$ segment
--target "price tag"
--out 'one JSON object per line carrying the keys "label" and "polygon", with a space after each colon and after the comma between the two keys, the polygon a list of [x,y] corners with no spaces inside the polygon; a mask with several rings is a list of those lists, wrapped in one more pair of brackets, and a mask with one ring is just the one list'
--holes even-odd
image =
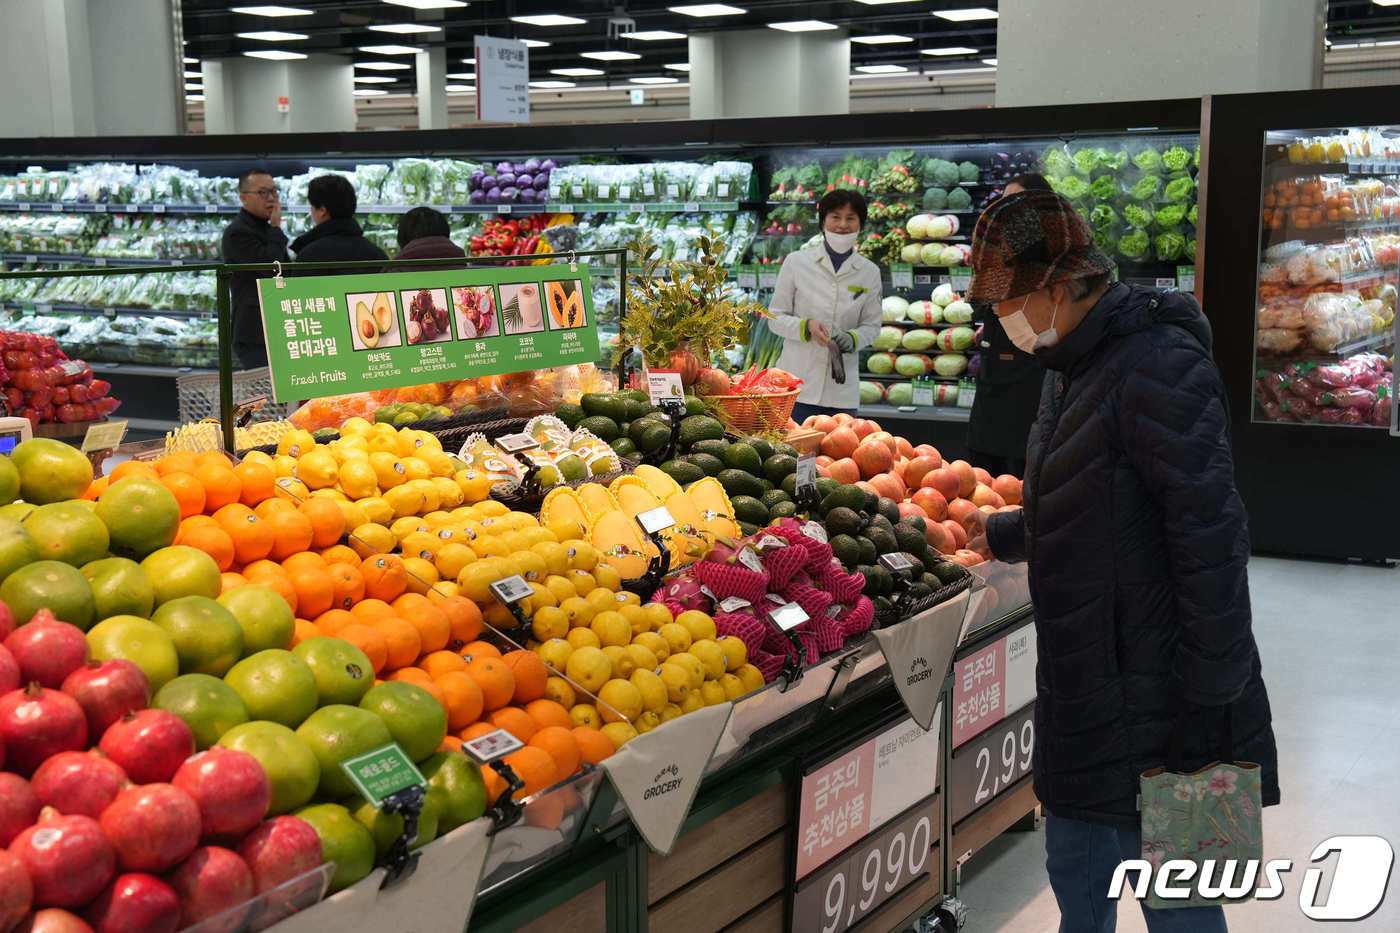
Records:
{"label": "price tag", "polygon": [[93,213],[107,213],[108,207],[105,203],[92,204],[91,209]]}
{"label": "price tag", "polygon": [[211,204],[204,206],[203,210],[205,214],[214,214],[218,212],[218,206]]}
{"label": "price tag", "polygon": [[51,314],[53,311],[53,307],[51,304],[43,303],[35,304],[35,311],[40,314]]}
{"label": "price tag", "polygon": [[162,214],[166,212],[167,208],[165,204],[153,204],[152,207],[152,211],[157,214]]}
{"label": "price tag", "polygon": [[696,212],[700,210],[700,204],[697,202],[684,202],[683,208],[685,212]]}
{"label": "price tag", "polygon": [[29,212],[31,209],[31,204],[26,202],[22,202],[17,205],[19,212]]}
{"label": "price tag", "polygon": [[895,263],[890,266],[892,286],[897,289],[905,289],[912,288],[914,283],[913,269],[912,265],[900,263]]}
{"label": "price tag", "polygon": [[787,541],[772,534],[763,534],[757,542],[757,546],[761,549],[783,548],[788,546]]}
{"label": "price tag", "polygon": [[654,534],[674,526],[676,522],[673,516],[665,506],[660,506],[652,509],[640,512],[636,516],[636,521],[648,535]]}
{"label": "price tag", "polygon": [[508,204],[501,204],[497,206],[496,212],[499,214],[510,214],[512,211],[512,205]]}
{"label": "price tag", "polygon": [[115,449],[122,442],[128,426],[128,422],[124,420],[106,422],[92,425],[87,430],[80,448],[83,453],[101,450]]}
{"label": "price tag", "polygon": [[1177,288],[1183,292],[1190,292],[1194,293],[1196,286],[1196,269],[1194,265],[1189,266],[1180,266],[1177,268],[1176,279]]}
{"label": "price tag", "polygon": [[805,610],[798,604],[789,602],[770,610],[769,618],[782,632],[787,632],[804,622],[808,621],[809,617]]}
{"label": "price tag", "polygon": [[801,530],[803,534],[810,538],[823,543],[828,543],[828,536],[825,528],[819,523],[815,521],[808,521],[803,525]]}
{"label": "price tag", "polygon": [[664,399],[683,399],[683,387],[680,374],[676,371],[648,370],[647,375],[648,392],[651,404],[659,406]]}
{"label": "price tag", "polygon": [[169,259],[169,264],[173,266],[180,266],[184,264],[184,261],[180,259]]}
{"label": "price tag", "polygon": [[[927,285],[932,284],[934,280],[934,276],[929,273],[922,273],[914,275],[913,280],[916,285]],[[938,276],[940,282],[946,280],[947,276]]]}
{"label": "price tag", "polygon": [[426,781],[398,743],[391,743],[340,763],[341,767],[359,792],[377,807],[386,798],[400,791],[416,785],[424,785]]}
{"label": "price tag", "polygon": [[520,575],[516,574],[494,582],[490,584],[490,589],[500,602],[510,605],[528,596],[532,595],[533,591]]}
{"label": "price tag", "polygon": [[879,558],[879,563],[893,572],[901,572],[912,568],[912,564],[904,554],[897,552],[881,555]]}
{"label": "price tag", "polygon": [[963,272],[959,273],[951,273],[949,276],[949,282],[954,290],[960,292],[965,291],[970,285],[972,277],[970,273]]}
{"label": "price tag", "polygon": [[1161,289],[1171,289],[1177,287],[1177,281],[1175,277],[1156,277],[1154,287]]}
{"label": "price tag", "polygon": [[495,446],[500,450],[509,454],[514,454],[540,447],[540,443],[532,436],[526,433],[519,433],[502,436],[495,441]]}
{"label": "price tag", "polygon": [[935,404],[935,391],[932,385],[923,381],[918,381],[913,384],[911,401],[914,406],[931,406]]}
{"label": "price tag", "polygon": [[758,288],[758,274],[757,267],[753,265],[741,265],[736,268],[736,281],[739,286],[745,288]]}
{"label": "price tag", "polygon": [[462,748],[465,753],[483,767],[524,747],[524,743],[504,729],[499,729],[463,743]]}
{"label": "price tag", "polygon": [[124,208],[126,212],[140,212],[140,205],[136,203],[127,203]]}
{"label": "price tag", "polygon": [[719,607],[722,611],[729,613],[735,612],[745,608],[750,608],[752,605],[749,601],[738,596],[731,596],[720,602]]}
{"label": "price tag", "polygon": [[553,211],[560,213],[574,213],[574,205],[572,204],[565,203],[553,206]]}
{"label": "price tag", "polygon": [[108,265],[108,260],[102,257],[98,257],[93,260],[95,265],[99,267],[104,267]]}
{"label": "price tag", "polygon": [[778,280],[779,273],[777,268],[771,265],[760,267],[758,274],[759,287],[767,289],[775,288]]}
{"label": "price tag", "polygon": [[116,308],[112,307],[104,307],[102,310],[103,315],[108,319],[115,318],[117,313]]}
{"label": "price tag", "polygon": [[54,202],[49,205],[51,211],[56,213],[63,211],[64,207],[60,202]]}
{"label": "price tag", "polygon": [[67,360],[58,365],[65,376],[74,377],[80,375],[86,370],[85,364],[79,361]]}
{"label": "price tag", "polygon": [[815,454],[805,454],[798,459],[797,463],[795,484],[794,488],[796,496],[800,498],[809,492],[815,493],[815,484],[817,476]]}
{"label": "price tag", "polygon": [[27,254],[22,257],[22,261],[27,264],[31,264],[37,262],[38,258],[37,255],[31,254]]}
{"label": "price tag", "polygon": [[949,786],[951,817],[954,822],[960,821],[994,799],[997,795],[1022,779],[1031,769],[1035,740],[1034,707],[1033,703],[959,749],[954,753],[949,774]]}
{"label": "price tag", "polygon": [[750,548],[746,546],[740,549],[738,556],[739,562],[743,564],[749,569],[758,572],[764,572],[764,567],[757,553]]}

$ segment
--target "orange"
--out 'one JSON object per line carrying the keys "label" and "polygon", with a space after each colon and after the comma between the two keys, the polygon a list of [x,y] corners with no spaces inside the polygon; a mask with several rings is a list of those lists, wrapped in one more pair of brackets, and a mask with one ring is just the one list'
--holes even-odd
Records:
{"label": "orange", "polygon": [[335,501],[322,496],[308,498],[298,505],[298,510],[311,522],[313,529],[312,545],[317,548],[328,548],[338,544],[345,531],[345,515]]}
{"label": "orange", "polygon": [[240,502],[241,484],[237,475],[229,467],[227,461],[221,457],[221,463],[207,462],[198,466],[193,474],[204,488],[206,500],[205,505],[206,511],[213,512],[227,505]]}
{"label": "orange", "polygon": [[182,519],[202,514],[205,507],[205,491],[203,485],[192,474],[185,472],[167,472],[161,476],[160,481],[175,497],[180,507],[180,514]]}
{"label": "orange", "polygon": [[102,476],[95,479],[87,488],[82,495],[83,500],[95,501],[109,487],[109,477]]}
{"label": "orange", "polygon": [[432,678],[421,668],[414,666],[407,666],[395,671],[386,679],[390,681],[398,681],[422,684],[431,682]]}
{"label": "orange", "polygon": [[278,511],[266,520],[273,530],[275,538],[271,553],[272,560],[284,560],[295,554],[306,551],[311,547],[314,530],[310,520],[295,509]]}
{"label": "orange", "polygon": [[481,612],[474,602],[461,596],[441,597],[431,596],[434,605],[447,616],[451,633],[450,645],[464,645],[477,639],[480,635],[483,627]]}
{"label": "orange", "polygon": [[265,558],[247,564],[243,569],[243,574],[251,580],[267,576],[288,577],[287,571],[278,563]]}
{"label": "orange", "polygon": [[128,477],[137,476],[154,480],[159,480],[159,472],[151,465],[143,461],[128,460],[121,463],[108,474],[109,484],[118,482],[120,480]]}
{"label": "orange", "polygon": [[421,640],[417,630],[412,624],[392,615],[372,619],[370,624],[384,635],[387,641],[387,660],[386,669],[393,670],[411,665],[421,655]]}
{"label": "orange", "polygon": [[447,699],[442,689],[434,682],[430,680],[426,681],[421,681],[415,680],[411,682],[429,693],[437,703],[445,711],[447,708]]}
{"label": "orange", "polygon": [[526,712],[533,718],[541,729],[557,726],[572,728],[574,724],[567,710],[560,704],[554,701],[546,699],[538,699],[528,703],[525,708]]}
{"label": "orange", "polygon": [[365,558],[361,565],[361,572],[365,580],[367,596],[388,601],[394,600],[406,590],[407,578],[402,561],[398,556],[379,554]]}
{"label": "orange", "polygon": [[258,462],[242,462],[232,469],[240,482],[240,502],[251,507],[274,496],[275,472],[269,467]]}
{"label": "orange", "polygon": [[334,604],[337,608],[350,609],[364,597],[365,583],[357,561],[355,565],[340,563],[329,564],[327,570],[334,592]]}
{"label": "orange", "polygon": [[162,476],[175,472],[182,472],[192,474],[197,467],[196,457],[192,452],[181,451],[174,453],[168,454],[155,463],[156,472]]}
{"label": "orange", "polygon": [[249,582],[245,577],[238,573],[228,572],[221,573],[221,594],[240,586],[247,585]]}
{"label": "orange", "polygon": [[183,536],[193,529],[201,527],[221,527],[211,517],[204,515],[194,515],[181,520],[174,544],[183,544]]}
{"label": "orange", "polygon": [[291,583],[296,592],[298,609],[303,616],[316,616],[332,608],[334,604],[335,592],[329,571],[311,568],[304,568],[288,574]]}
{"label": "orange", "polygon": [[268,557],[275,543],[275,534],[272,526],[262,520],[247,507],[236,503],[220,507],[213,516],[233,540],[237,561],[246,564]]}
{"label": "orange", "polygon": [[449,729],[458,732],[478,720],[483,710],[484,698],[481,688],[469,674],[460,671],[450,671],[435,678],[434,682],[444,695],[448,717]]}
{"label": "orange", "polygon": [[449,735],[445,736],[436,752],[443,753],[461,753],[463,744],[461,739],[453,735]]}
{"label": "orange", "polygon": [[367,624],[376,619],[387,617],[396,618],[391,606],[381,600],[375,599],[365,599],[355,604],[350,611],[358,620]]}
{"label": "orange", "polygon": [[[461,730],[458,734],[459,738],[465,743],[495,731],[499,728],[489,721],[479,721]],[[488,767],[480,770],[484,778],[488,773],[494,775],[494,771]],[[488,800],[495,800],[492,796],[488,795]]]}
{"label": "orange", "polygon": [[220,465],[231,470],[232,465],[227,455],[221,451],[215,450],[202,452],[197,454],[195,460],[196,468],[211,464],[216,465]]}
{"label": "orange", "polygon": [[386,667],[388,655],[388,641],[384,634],[374,627],[358,623],[350,623],[342,626],[335,632],[335,636],[355,645],[369,658],[374,671],[378,673]]}
{"label": "orange", "polygon": [[609,737],[597,729],[585,726],[575,726],[572,731],[583,761],[596,765],[616,752],[616,747]]}
{"label": "orange", "polygon": [[357,624],[362,624],[356,617],[346,610],[336,608],[329,610],[316,617],[313,621],[323,633],[329,636],[337,636],[339,631],[348,625]]}
{"label": "orange", "polygon": [[451,627],[446,615],[430,602],[426,596],[409,593],[398,597],[392,604],[396,612],[413,623],[419,630],[423,652],[428,653],[440,650],[446,646],[451,637]]}
{"label": "orange", "polygon": [[280,571],[276,573],[266,572],[249,575],[245,570],[244,575],[248,582],[269,588],[278,593],[291,608],[294,613],[298,610],[296,591],[291,581],[285,573]]}
{"label": "orange", "polygon": [[566,779],[579,769],[581,759],[581,752],[571,728],[560,726],[550,726],[538,730],[528,741],[528,746],[544,749],[555,762],[556,770],[552,783],[557,783]]}
{"label": "orange", "polygon": [[515,688],[514,677],[509,667],[500,659],[487,656],[478,656],[469,661],[465,672],[474,679],[482,690],[485,710],[495,710],[505,706],[511,701]]}
{"label": "orange", "polygon": [[557,768],[554,758],[544,749],[528,746],[506,756],[504,760],[523,781],[525,786],[513,795],[513,799],[520,800],[533,795],[552,786]]}
{"label": "orange", "polygon": [[295,511],[296,505],[284,498],[271,498],[259,502],[254,508],[254,512],[260,517],[266,519],[279,512],[288,511]]}
{"label": "orange", "polygon": [[328,570],[328,565],[320,555],[311,551],[304,551],[293,555],[281,561],[281,566],[289,575],[303,569],[313,569],[324,571]]}
{"label": "orange", "polygon": [[182,532],[177,539],[180,544],[193,547],[204,552],[213,558],[220,571],[228,571],[233,565],[236,555],[233,539],[223,528],[211,522],[207,525],[199,525]]}
{"label": "orange", "polygon": [[513,706],[507,706],[493,712],[489,718],[493,724],[509,732],[522,742],[529,742],[539,728],[533,719],[520,708]]}
{"label": "orange", "polygon": [[295,622],[294,632],[292,642],[292,647],[312,638],[319,637],[323,634],[317,626],[311,622],[304,619],[298,618]]}
{"label": "orange", "polygon": [[549,676],[549,670],[537,654],[532,651],[516,650],[505,654],[502,659],[511,670],[514,680],[515,686],[512,698],[515,703],[522,706],[544,696],[546,682]]}
{"label": "orange", "polygon": [[449,672],[464,672],[466,667],[466,661],[456,652],[445,650],[440,650],[425,654],[420,660],[419,666],[435,679]]}
{"label": "orange", "polygon": [[477,640],[463,646],[461,653],[469,662],[472,657],[492,657],[498,659],[502,657],[501,651],[491,643]]}
{"label": "orange", "polygon": [[329,563],[342,563],[351,564],[358,569],[362,559],[353,549],[345,545],[334,545],[321,551],[321,556]]}
{"label": "orange", "polygon": [[[488,767],[481,769],[481,773],[486,793],[486,798],[488,807],[492,806],[496,801],[500,800],[506,789],[505,783],[494,770]],[[464,743],[471,740],[465,736],[465,732],[477,727],[473,726],[464,731],[463,739]],[[495,731],[495,727],[485,723],[489,731]]]}

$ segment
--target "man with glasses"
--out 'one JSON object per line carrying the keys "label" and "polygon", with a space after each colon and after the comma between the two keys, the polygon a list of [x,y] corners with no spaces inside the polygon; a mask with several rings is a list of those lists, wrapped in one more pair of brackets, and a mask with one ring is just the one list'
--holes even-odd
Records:
{"label": "man with glasses", "polygon": [[[223,232],[221,247],[222,260],[227,263],[248,263],[289,262],[288,238],[281,228],[282,214],[278,190],[272,176],[263,169],[250,169],[239,176],[240,211]],[[238,362],[244,369],[268,365],[256,281],[268,273],[237,273],[231,277],[231,296],[233,319],[234,351]]]}

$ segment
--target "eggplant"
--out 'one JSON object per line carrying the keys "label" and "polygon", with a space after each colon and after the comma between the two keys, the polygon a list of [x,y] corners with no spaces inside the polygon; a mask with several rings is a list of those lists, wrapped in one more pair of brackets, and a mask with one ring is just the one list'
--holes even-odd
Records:
{"label": "eggplant", "polygon": [[485,172],[479,169],[473,171],[469,177],[470,188],[473,190],[482,186],[482,182],[485,176]]}
{"label": "eggplant", "polygon": [[513,172],[513,164],[508,161],[504,161],[497,163],[496,168],[497,175],[504,172]]}
{"label": "eggplant", "polygon": [[557,163],[551,158],[546,158],[540,163],[539,168],[541,171],[548,172],[557,167]]}
{"label": "eggplant", "polygon": [[523,170],[528,173],[533,174],[541,168],[541,164],[539,159],[531,157],[524,163]]}
{"label": "eggplant", "polygon": [[470,192],[469,197],[469,204],[480,204],[485,203],[487,199],[486,192],[480,188],[478,188]]}
{"label": "eggplant", "polygon": [[526,187],[519,190],[519,200],[524,203],[533,203],[541,199],[533,187]]}
{"label": "eggplant", "polygon": [[534,176],[533,187],[537,190],[543,191],[549,187],[550,177],[549,172],[544,171]]}
{"label": "eggplant", "polygon": [[488,191],[499,186],[496,175],[487,175],[483,177],[481,184],[481,188]]}
{"label": "eggplant", "polygon": [[503,199],[502,194],[502,189],[498,187],[493,187],[486,191],[485,199],[487,203],[495,204],[502,203]]}
{"label": "eggplant", "polygon": [[519,188],[513,186],[505,186],[499,189],[501,192],[501,200],[508,203],[518,200]]}
{"label": "eggplant", "polygon": [[529,188],[533,188],[533,174],[526,172],[515,175],[515,184],[522,189]]}
{"label": "eggplant", "polygon": [[496,177],[497,184],[501,187],[510,187],[516,185],[516,176],[512,171],[500,172]]}

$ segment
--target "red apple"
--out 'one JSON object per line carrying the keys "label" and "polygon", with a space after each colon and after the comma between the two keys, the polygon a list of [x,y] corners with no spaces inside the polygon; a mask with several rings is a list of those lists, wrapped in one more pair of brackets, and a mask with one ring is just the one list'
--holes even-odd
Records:
{"label": "red apple", "polygon": [[122,768],[95,749],[86,752],[66,751],[50,757],[36,770],[31,780],[31,785],[41,804],[52,807],[68,815],[82,814],[97,819],[128,782],[128,776]]}
{"label": "red apple", "polygon": [[173,785],[185,791],[194,799],[200,810],[202,837],[244,834],[262,821],[271,799],[270,783],[262,766],[256,758],[244,752],[216,746],[191,757],[182,764],[172,779]]}
{"label": "red apple", "polygon": [[69,674],[64,680],[60,689],[75,699],[84,710],[88,724],[89,736],[100,738],[110,726],[128,713],[148,707],[151,694],[146,675],[137,665],[127,659],[112,659],[104,661],[91,661]]}
{"label": "red apple", "polygon": [[44,687],[57,691],[69,673],[81,666],[88,660],[88,645],[83,631],[74,625],[57,620],[48,609],[39,609],[29,623],[17,629],[6,638],[4,644],[19,666],[23,683],[37,682]]}
{"label": "red apple", "polygon": [[195,752],[195,743],[192,731],[184,721],[174,714],[160,709],[144,709],[127,715],[109,727],[102,735],[99,747],[106,755],[123,767],[134,783],[141,784],[168,782],[183,762]]}
{"label": "red apple", "polygon": [[259,894],[276,887],[320,865],[323,860],[320,839],[309,823],[297,817],[283,814],[262,823],[246,836],[239,845],[238,852],[252,871],[255,893]]}
{"label": "red apple", "polygon": [[35,683],[24,688],[11,691],[0,698],[0,744],[5,750],[8,770],[28,776],[48,757],[66,750],[78,750],[86,747],[87,733],[86,721],[81,708],[71,697],[56,690],[45,689]]}
{"label": "red apple", "polygon": [[10,930],[20,922],[31,909],[33,898],[33,886],[26,870],[18,857],[0,848],[0,930]]}
{"label": "red apple", "polygon": [[0,642],[4,639],[17,628],[17,624],[12,612],[6,603],[0,600]]}
{"label": "red apple", "polygon": [[82,919],[68,911],[57,908],[46,908],[36,912],[21,925],[15,929],[14,933],[94,933],[91,927]]}
{"label": "red apple", "polygon": [[136,872],[119,875],[98,897],[85,912],[85,917],[97,933],[174,933],[180,927],[181,905],[175,890],[164,881],[150,874]]}
{"label": "red apple", "polygon": [[18,834],[35,823],[42,808],[37,796],[28,781],[18,775],[0,771],[0,849],[6,848]]}
{"label": "red apple", "polygon": [[198,806],[188,793],[166,782],[126,787],[101,815],[101,827],[111,841],[122,869],[128,871],[163,872],[180,862],[198,845],[200,830],[200,815]]}
{"label": "red apple", "polygon": [[114,848],[95,819],[80,815],[65,816],[50,808],[44,808],[37,824],[21,832],[10,845],[9,851],[21,860],[34,886],[34,904],[38,907],[81,907],[97,896],[116,873]]}
{"label": "red apple", "polygon": [[21,682],[20,668],[12,653],[0,643],[0,696],[17,688]]}
{"label": "red apple", "polygon": [[248,867],[237,854],[223,847],[206,846],[196,850],[169,875],[169,880],[180,898],[182,908],[181,927],[188,926],[231,909],[250,899],[254,893],[253,878]]}

